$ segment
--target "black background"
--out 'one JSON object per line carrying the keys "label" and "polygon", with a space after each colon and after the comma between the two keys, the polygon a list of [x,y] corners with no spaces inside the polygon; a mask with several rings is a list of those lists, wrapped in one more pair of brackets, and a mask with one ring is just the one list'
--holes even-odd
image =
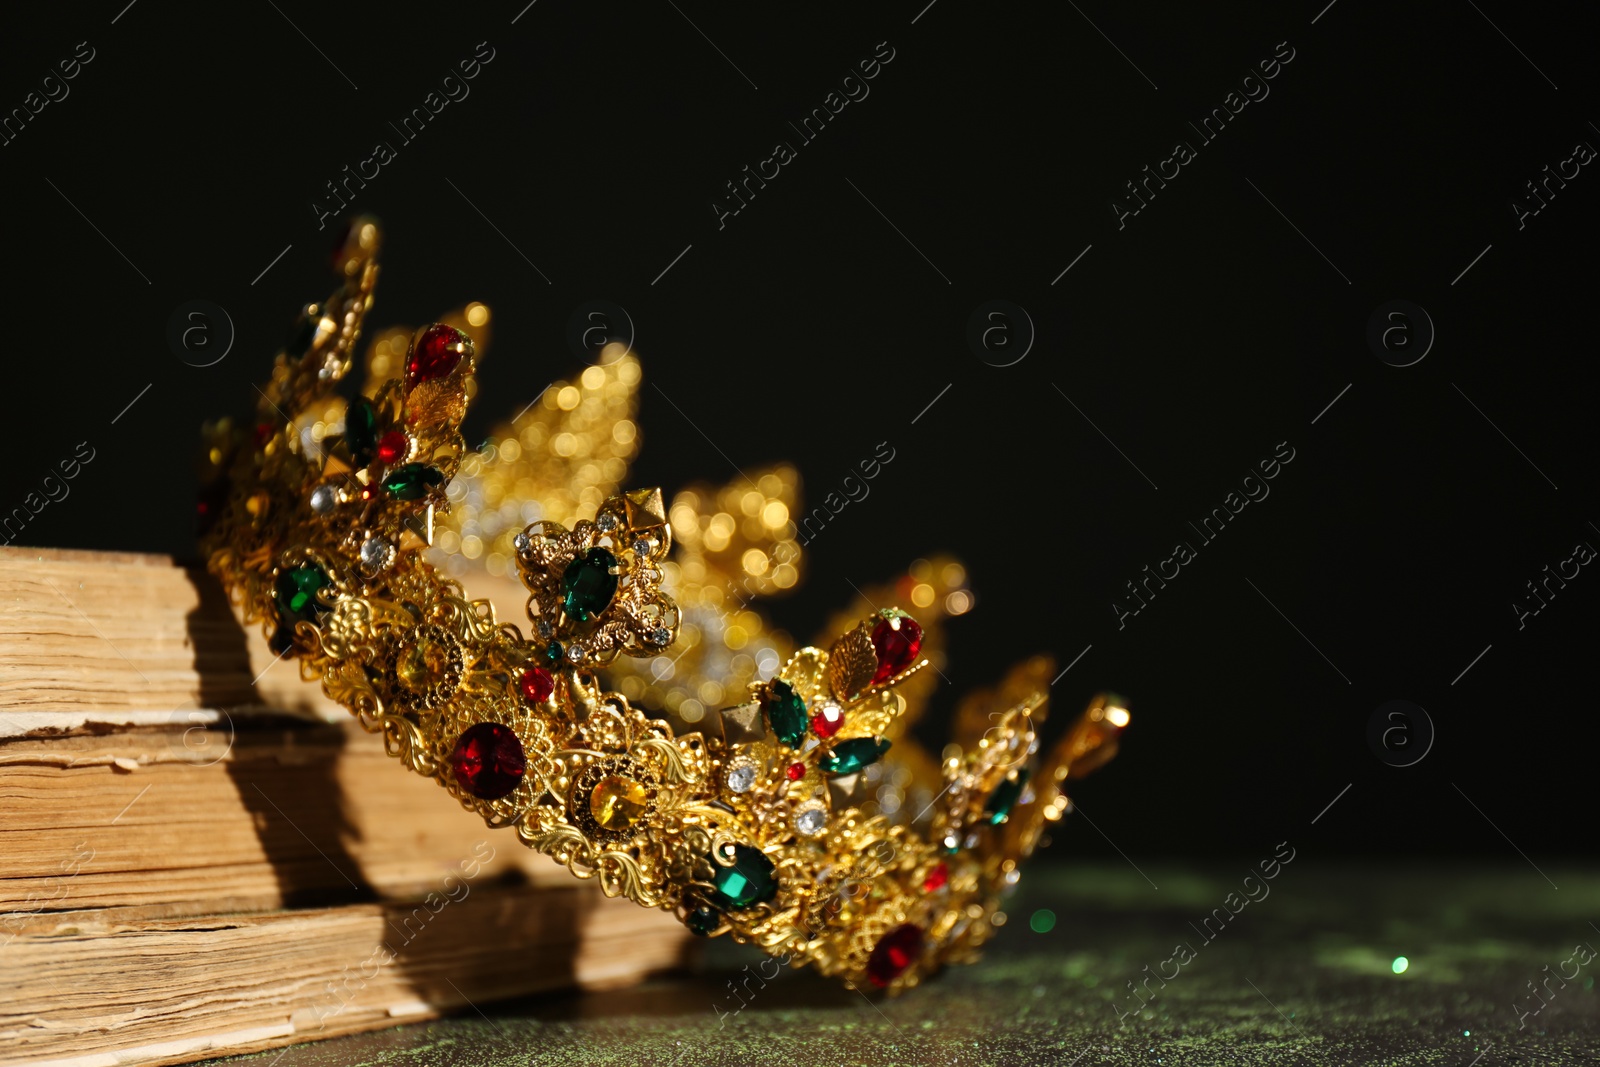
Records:
{"label": "black background", "polygon": [[[887,439],[897,458],[815,541],[806,587],[774,609],[791,632],[809,635],[852,590],[941,550],[967,560],[979,607],[956,624],[941,709],[1034,650],[1076,663],[1053,690],[1067,712],[1101,687],[1127,694],[1135,718],[1118,761],[1082,788],[1083,811],[1056,847],[1077,854],[1266,856],[1285,838],[1306,854],[1478,855],[1518,862],[1589,853],[1592,834],[1567,813],[1587,811],[1594,754],[1594,613],[1600,580],[1586,568],[1520,630],[1511,602],[1582,540],[1600,546],[1592,457],[1592,244],[1600,181],[1589,165],[1519,230],[1511,201],[1581,141],[1597,145],[1592,28],[1570,7],[1494,4],[981,5],[962,0],[754,8],[703,3],[424,5],[183,5],[113,0],[10,22],[0,105],[10,110],[84,39],[96,57],[0,154],[4,219],[8,442],[0,503],[9,512],[84,439],[97,457],[16,543],[191,553],[192,455],[201,420],[246,408],[299,303],[325,295],[333,223],[319,231],[312,200],[383,138],[400,150],[352,205],[386,221],[385,274],[371,326],[420,321],[473,298],[494,306],[496,337],[474,426],[505,417],[578,365],[564,338],[569,314],[586,299],[608,298],[629,310],[645,362],[644,455],[629,481],[672,488],[785,458],[799,463],[814,503]],[[1285,440],[1296,458],[1178,578],[1119,630],[1112,600]],[[172,309],[193,298],[224,306],[239,332],[230,357],[204,370],[184,365],[163,339]],[[1403,369],[1380,362],[1364,338],[1372,310],[1397,297],[1426,307],[1439,335],[1425,360]],[[1397,697],[1427,708],[1438,738],[1418,765],[1385,767],[1365,741],[1372,710]],[[1038,337],[1021,363],[997,369],[968,350],[967,316],[993,297],[1026,307]],[[1260,99],[1205,148],[1189,130],[1283,41],[1295,52]],[[411,145],[388,131],[484,40],[495,58]],[[788,129],[886,40],[895,57],[811,145]],[[1120,230],[1109,202],[1182,139],[1199,155]],[[784,139],[799,157],[720,230],[710,203]]]}

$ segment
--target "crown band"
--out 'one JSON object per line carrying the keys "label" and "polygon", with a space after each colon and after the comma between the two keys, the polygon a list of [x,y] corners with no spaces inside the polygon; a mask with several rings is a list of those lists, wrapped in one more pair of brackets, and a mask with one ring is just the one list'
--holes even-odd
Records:
{"label": "crown band", "polygon": [[[341,285],[327,301],[306,306],[260,397],[253,427],[225,420],[209,426],[200,511],[207,559],[249,622],[261,622],[276,653],[289,656],[412,771],[435,779],[464,805],[613,894],[672,911],[698,935],[731,934],[788,963],[809,964],[858,988],[903,991],[945,963],[967,961],[1005,919],[999,903],[1047,825],[1071,809],[1063,787],[1111,757],[1129,715],[1112,697],[1099,696],[1046,756],[1037,741],[1052,664],[1038,657],[957,710],[957,745],[936,762],[903,736],[937,637],[908,613],[888,607],[846,626],[828,648],[802,647],[774,670],[717,666],[698,655],[695,693],[733,694],[721,711],[644,711],[602,680],[649,693],[627,662],[658,662],[678,640],[685,613],[665,588],[670,576],[702,612],[705,564],[736,535],[695,514],[693,492],[667,507],[659,489],[607,494],[585,519],[575,498],[509,537],[509,561],[527,594],[528,636],[437,568],[436,519],[447,524],[457,475],[479,503],[495,470],[466,448],[458,428],[473,391],[486,309],[373,343],[367,388],[345,405],[334,390],[347,373],[377,279],[378,228],[370,218],[353,221],[334,258]],[[775,477],[772,495],[750,497],[744,533],[793,546],[787,485]],[[933,796],[919,812],[885,803],[873,789],[893,768]],[[746,567],[775,587],[794,581],[745,553]],[[600,390],[621,364],[614,361],[583,380]],[[501,445],[501,465],[528,462],[526,449]],[[539,501],[501,501],[523,516]],[[671,562],[677,529],[688,555]]]}

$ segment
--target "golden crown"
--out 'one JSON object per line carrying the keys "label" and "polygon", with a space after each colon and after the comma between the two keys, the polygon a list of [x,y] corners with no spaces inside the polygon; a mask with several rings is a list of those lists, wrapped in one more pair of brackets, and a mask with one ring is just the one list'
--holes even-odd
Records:
{"label": "golden crown", "polygon": [[[376,287],[379,226],[365,217],[352,222],[334,257],[340,285],[326,301],[305,306],[248,423],[225,419],[208,426],[199,515],[209,565],[281,658],[288,655],[412,771],[435,779],[464,805],[613,895],[672,911],[698,935],[729,934],[793,965],[811,964],[859,989],[905,990],[945,963],[967,961],[1005,920],[1000,902],[1047,826],[1072,808],[1064,787],[1114,755],[1128,711],[1101,694],[1046,755],[1037,738],[1053,664],[1038,656],[957,708],[954,742],[936,759],[905,735],[935,685],[926,668],[942,658],[941,620],[973,605],[958,562],[919,560],[894,588],[866,592],[827,647],[793,648],[748,602],[792,588],[800,579],[798,476],[779,466],[722,488],[691,486],[666,504],[659,489],[618,491],[640,440],[634,417],[640,364],[617,343],[571,382],[558,382],[477,450],[469,450],[459,430],[488,338],[489,309],[476,303],[418,330],[384,330],[368,345],[366,385],[347,402],[339,394]],[[472,569],[481,583],[521,583],[532,632],[499,621],[489,599],[469,599],[458,579]],[[909,601],[922,618],[872,600]]]}

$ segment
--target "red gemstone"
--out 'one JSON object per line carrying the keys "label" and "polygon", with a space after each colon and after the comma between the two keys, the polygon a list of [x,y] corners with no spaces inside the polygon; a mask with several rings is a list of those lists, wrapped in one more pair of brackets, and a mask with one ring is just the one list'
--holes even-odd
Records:
{"label": "red gemstone", "polygon": [[462,733],[452,752],[450,761],[457,781],[465,791],[478,798],[489,800],[501,798],[515,791],[521,783],[526,769],[525,755],[520,741],[510,727],[497,723],[477,723]]}
{"label": "red gemstone", "polygon": [[872,950],[867,963],[867,976],[874,986],[883,988],[906,971],[921,955],[923,948],[923,932],[919,927],[908,923],[895,928],[885,935]]}
{"label": "red gemstone", "polygon": [[550,671],[540,666],[532,666],[523,672],[519,680],[519,688],[524,699],[531,704],[539,704],[546,700],[554,690],[554,678]]}
{"label": "red gemstone", "polygon": [[923,638],[923,629],[911,616],[903,614],[882,618],[873,629],[871,640],[878,659],[878,667],[872,679],[872,684],[879,684],[907,669],[912,664],[920,650]]}
{"label": "red gemstone", "polygon": [[803,778],[806,772],[805,764],[799,763],[792,763],[786,768],[785,775],[788,780],[793,781],[798,781]]}
{"label": "red gemstone", "polygon": [[820,738],[829,738],[836,734],[842,725],[843,711],[835,705],[829,704],[811,718],[811,727],[814,733]]}
{"label": "red gemstone", "polygon": [[267,442],[274,435],[276,428],[273,424],[267,423],[260,423],[254,428],[253,437],[254,446],[258,449],[262,448]]}
{"label": "red gemstone", "polygon": [[436,323],[426,328],[416,342],[406,364],[407,389],[412,388],[421,382],[447,377],[461,362],[463,344],[470,350],[471,340],[463,333],[447,325]]}
{"label": "red gemstone", "polygon": [[923,883],[923,890],[928,893],[936,892],[947,884],[949,873],[948,866],[943,862],[939,862],[928,872]]}
{"label": "red gemstone", "polygon": [[378,459],[385,464],[392,464],[403,459],[410,453],[410,441],[406,434],[399,430],[392,430],[387,432],[378,440],[375,451]]}

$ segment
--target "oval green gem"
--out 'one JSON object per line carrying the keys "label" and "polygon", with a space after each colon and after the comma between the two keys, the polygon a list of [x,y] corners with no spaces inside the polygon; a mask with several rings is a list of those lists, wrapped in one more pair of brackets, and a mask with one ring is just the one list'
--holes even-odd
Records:
{"label": "oval green gem", "polygon": [[399,467],[383,479],[382,485],[387,491],[400,500],[412,501],[422,498],[430,489],[438,487],[445,481],[443,472],[432,466],[412,463]]}
{"label": "oval green gem", "polygon": [[344,439],[357,466],[363,468],[372,462],[377,436],[377,412],[370,400],[365,397],[358,397],[348,405],[345,415]]}
{"label": "oval green gem", "polygon": [[1003,823],[1018,800],[1029,778],[1029,771],[1025,769],[1018,772],[1014,778],[1003,781],[991,794],[984,809],[990,823],[996,825]]}
{"label": "oval green gem", "polygon": [[854,773],[876,762],[890,749],[892,742],[886,739],[858,738],[841,742],[823,757],[820,768],[827,774],[842,775]]}
{"label": "oval green gem", "polygon": [[611,571],[616,565],[616,558],[605,548],[593,547],[578,554],[567,566],[562,576],[563,608],[569,617],[580,622],[587,622],[605,610],[616,592],[619,577]]}
{"label": "oval green gem", "polygon": [[741,844],[734,846],[735,860],[733,866],[725,867],[712,861],[716,872],[713,878],[715,904],[726,909],[744,909],[772,899],[778,889],[774,865],[761,851],[753,847]]}
{"label": "oval green gem", "polygon": [[808,711],[804,701],[787,682],[780,679],[773,681],[769,688],[770,698],[762,701],[762,708],[776,736],[786,745],[792,748],[797,747],[805,737],[809,721]]}
{"label": "oval green gem", "polygon": [[281,622],[292,630],[295,623],[300,621],[315,622],[318,615],[325,610],[316,597],[316,592],[330,584],[328,576],[317,566],[306,565],[281,571],[274,583],[274,595],[277,613]]}

